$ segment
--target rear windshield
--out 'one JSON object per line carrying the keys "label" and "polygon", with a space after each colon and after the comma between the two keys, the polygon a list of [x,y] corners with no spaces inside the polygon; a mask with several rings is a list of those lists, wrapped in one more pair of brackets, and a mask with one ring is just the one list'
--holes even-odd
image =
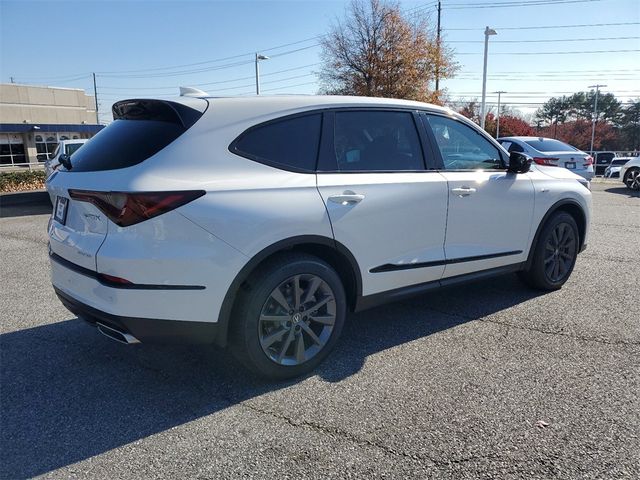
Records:
{"label": "rear windshield", "polygon": [[597,159],[599,163],[607,163],[611,161],[615,156],[615,155],[616,154],[607,152],[605,153],[599,153],[595,155],[597,155]]}
{"label": "rear windshield", "polygon": [[170,144],[190,127],[203,114],[193,109],[173,102],[142,99],[144,100],[129,100],[116,103],[113,107],[115,121],[101,131],[81,148],[74,153],[71,159],[71,172],[103,171],[125,168],[138,164],[149,158]]}
{"label": "rear windshield", "polygon": [[116,120],[102,130],[79,150],[73,154],[71,161],[73,172],[102,171],[129,167],[140,163],[153,155],[172,142],[184,132],[184,128],[179,124],[160,121],[146,120]]}
{"label": "rear windshield", "polygon": [[572,152],[577,151],[577,149],[569,145],[557,140],[551,139],[537,139],[535,140],[525,140],[525,144],[526,143],[535,149],[541,152],[557,152],[568,151]]}

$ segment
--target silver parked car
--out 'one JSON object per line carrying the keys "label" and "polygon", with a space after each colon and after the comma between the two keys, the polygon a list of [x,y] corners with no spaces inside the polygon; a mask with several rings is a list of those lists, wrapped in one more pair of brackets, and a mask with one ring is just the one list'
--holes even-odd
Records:
{"label": "silver parked car", "polygon": [[45,161],[44,165],[47,178],[56,170],[58,169],[61,163],[60,158],[64,155],[68,158],[81,147],[89,139],[74,139],[70,140],[61,140],[55,150],[51,155],[49,159]]}
{"label": "silver parked car", "polygon": [[550,166],[564,167],[590,181],[594,176],[593,159],[589,154],[559,140],[541,137],[521,137],[503,137],[498,139],[502,146],[510,152],[519,152],[531,156],[536,164]]}

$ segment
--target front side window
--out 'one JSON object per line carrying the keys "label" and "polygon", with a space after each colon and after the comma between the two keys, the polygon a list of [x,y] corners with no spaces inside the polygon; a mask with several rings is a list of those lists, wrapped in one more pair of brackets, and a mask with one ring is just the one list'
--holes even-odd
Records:
{"label": "front side window", "polygon": [[450,118],[437,115],[425,115],[435,137],[436,142],[442,156],[445,170],[503,169],[503,163],[498,149],[477,131],[461,122]]}
{"label": "front side window", "polygon": [[334,150],[337,166],[340,171],[407,171],[424,170],[424,163],[420,142],[412,114],[408,112],[364,111],[335,112],[334,139]]}
{"label": "front side window", "polygon": [[231,151],[240,155],[262,163],[296,171],[314,171],[319,147],[321,124],[321,114],[314,114],[282,119],[253,127],[241,135],[231,146]]}

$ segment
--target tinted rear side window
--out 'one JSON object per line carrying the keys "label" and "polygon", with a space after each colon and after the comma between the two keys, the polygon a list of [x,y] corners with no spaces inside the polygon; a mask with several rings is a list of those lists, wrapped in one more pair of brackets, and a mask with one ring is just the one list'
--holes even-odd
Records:
{"label": "tinted rear side window", "polygon": [[273,121],[249,129],[234,141],[230,147],[232,152],[255,161],[287,170],[308,172],[315,171],[320,139],[321,123],[321,114],[318,113]]}
{"label": "tinted rear side window", "polygon": [[526,143],[535,149],[541,152],[557,152],[568,151],[573,152],[578,150],[573,147],[558,140],[550,139],[543,139],[541,140],[526,140],[525,143]]}
{"label": "tinted rear side window", "polygon": [[334,146],[337,165],[340,171],[407,171],[424,170],[424,163],[420,142],[412,114],[407,112],[361,111],[336,112],[335,116],[334,139]]}

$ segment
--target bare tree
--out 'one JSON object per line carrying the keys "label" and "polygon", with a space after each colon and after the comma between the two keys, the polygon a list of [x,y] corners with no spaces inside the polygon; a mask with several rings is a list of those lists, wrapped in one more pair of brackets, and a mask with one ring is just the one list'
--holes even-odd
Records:
{"label": "bare tree", "polygon": [[438,44],[426,18],[422,17],[413,22],[402,15],[398,4],[380,0],[351,0],[345,21],[337,20],[323,40],[323,64],[320,75],[322,93],[400,98],[423,101],[440,102],[440,94],[430,88],[435,78],[436,69],[441,79],[451,77],[457,68],[450,49]]}

